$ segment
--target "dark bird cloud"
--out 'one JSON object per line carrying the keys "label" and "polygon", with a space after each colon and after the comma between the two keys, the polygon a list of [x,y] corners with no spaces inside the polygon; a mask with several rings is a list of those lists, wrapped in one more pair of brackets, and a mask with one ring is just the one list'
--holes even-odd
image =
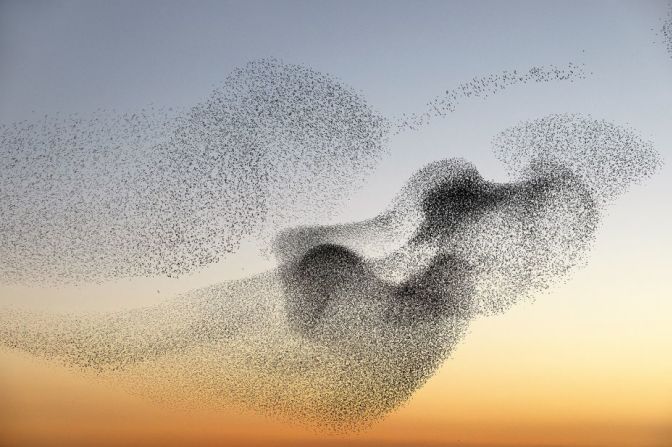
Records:
{"label": "dark bird cloud", "polygon": [[470,320],[500,312],[563,280],[586,260],[604,207],[636,183],[652,175],[662,162],[650,144],[626,127],[580,115],[552,115],[511,127],[494,138],[494,150],[513,176],[510,182],[501,183],[485,180],[474,165],[462,159],[437,160],[414,174],[384,212],[365,221],[328,226],[302,226],[280,232],[272,245],[280,265],[275,269],[248,279],[223,283],[193,291],[160,306],[98,316],[54,316],[15,311],[1,313],[0,339],[4,345],[94,372],[144,395],[175,403],[206,406],[240,405],[278,417],[339,431],[363,428],[400,406],[432,375],[466,335]]}

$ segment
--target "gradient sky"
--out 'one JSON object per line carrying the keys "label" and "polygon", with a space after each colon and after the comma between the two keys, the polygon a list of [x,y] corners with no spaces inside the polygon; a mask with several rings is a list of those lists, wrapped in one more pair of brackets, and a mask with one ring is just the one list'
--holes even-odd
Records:
{"label": "gradient sky", "polygon": [[[487,179],[504,180],[503,170],[490,151],[490,140],[500,131],[521,121],[556,113],[576,112],[630,126],[652,141],[667,163],[653,179],[634,188],[608,210],[588,266],[532,304],[521,304],[504,315],[475,321],[468,336],[436,376],[406,405],[370,431],[346,439],[376,446],[398,442],[452,445],[594,445],[671,446],[672,442],[672,313],[670,268],[672,201],[672,54],[667,52],[659,30],[671,7],[669,2],[351,2],[301,1],[255,2],[1,1],[0,6],[0,124],[57,113],[89,113],[99,108],[131,112],[145,106],[188,107],[203,99],[233,68],[256,58],[274,57],[334,75],[361,92],[375,108],[389,117],[422,110],[428,100],[473,77],[539,65],[582,63],[590,74],[586,80],[511,87],[487,99],[465,100],[452,115],[434,121],[425,128],[393,137],[389,154],[364,186],[339,212],[338,220],[357,220],[379,212],[415,169],[440,158],[463,157],[475,163]],[[166,409],[77,374],[16,353],[0,352],[0,433],[10,445],[126,445],[171,442],[177,445],[227,442],[252,445],[275,445],[279,442],[336,445],[345,441],[248,415],[185,412],[179,409]],[[202,272],[179,279],[152,278],[54,289],[37,283],[28,287],[0,287],[0,303],[71,312],[131,308],[167,299],[178,292],[264,270],[273,264],[251,246],[237,255]]]}

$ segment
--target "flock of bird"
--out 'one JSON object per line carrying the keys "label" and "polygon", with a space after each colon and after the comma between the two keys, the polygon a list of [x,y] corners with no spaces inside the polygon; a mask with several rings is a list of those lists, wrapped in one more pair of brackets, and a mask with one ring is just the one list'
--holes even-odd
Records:
{"label": "flock of bird", "polygon": [[187,111],[148,109],[132,114],[98,113],[91,117],[47,117],[36,122],[22,122],[0,128],[0,185],[3,196],[0,206],[0,281],[6,283],[103,281],[116,278],[161,275],[177,276],[216,262],[236,250],[243,239],[268,239],[277,229],[301,218],[313,222],[330,214],[363,180],[383,154],[387,123],[351,88],[313,69],[262,59],[235,70],[217,90]]}
{"label": "flock of bird", "polygon": [[664,41],[664,46],[665,44],[667,50],[672,58],[672,4],[671,4],[666,18],[663,24],[661,29]]}
{"label": "flock of bird", "polygon": [[434,118],[445,116],[455,111],[463,100],[473,98],[480,98],[484,99],[514,85],[523,85],[533,83],[544,83],[558,81],[570,82],[587,78],[587,74],[584,66],[570,62],[563,67],[553,65],[545,66],[535,66],[526,71],[513,70],[492,74],[482,77],[476,77],[450,90],[446,90],[445,94],[438,96],[427,103],[425,112],[404,114],[396,121],[396,133],[408,130],[416,130],[425,126]]}
{"label": "flock of bird", "polygon": [[132,114],[99,111],[87,118],[76,116],[51,116],[0,127],[0,183],[3,193],[0,210],[4,218],[0,231],[0,280],[4,283],[63,283],[96,282],[119,278],[162,275],[179,276],[217,262],[237,249],[244,240],[269,241],[278,230],[298,222],[317,222],[333,215],[384,155],[389,136],[425,124],[432,116],[453,112],[462,99],[487,96],[516,84],[532,82],[569,81],[585,76],[580,66],[570,63],[565,67],[535,67],[526,72],[505,72],[471,80],[430,102],[430,111],[390,120],[375,112],[359,94],[334,78],[304,67],[266,58],[237,69],[203,101],[187,110],[147,108]]}
{"label": "flock of bird", "polygon": [[[415,173],[383,212],[364,221],[325,226],[314,224],[333,213],[377,165],[392,135],[419,128],[454,111],[466,98],[485,98],[514,85],[586,78],[582,65],[536,67],[475,78],[428,102],[426,111],[391,119],[378,114],[357,92],[336,79],[306,67],[265,58],[236,69],[206,99],[187,110],[149,108],[133,114],[99,111],[91,117],[52,117],[0,126],[0,281],[5,284],[101,281],[125,277],[185,274],[220,260],[247,239],[268,241],[278,267],[252,277],[193,290],[157,306],[99,315],[52,315],[14,309],[0,311],[0,344],[101,376],[131,391],[171,404],[216,407],[242,406],[284,419],[338,431],[358,430],[380,419],[406,401],[433,374],[464,337],[473,318],[499,313],[563,280],[587,258],[603,209],[634,185],[655,173],[663,162],[651,144],[629,128],[578,114],[556,114],[521,123],[494,136],[493,150],[512,180],[501,184],[484,179],[474,165],[463,159],[437,160]],[[672,18],[662,29],[672,52]]]}
{"label": "flock of bird", "polygon": [[507,129],[493,139],[495,153],[507,167],[514,181],[498,184],[483,179],[474,165],[460,158],[433,162],[416,173],[384,212],[365,221],[328,226],[305,225],[281,231],[272,244],[279,267],[248,279],[225,282],[183,294],[173,300],[157,306],[94,316],[57,316],[16,310],[0,313],[0,342],[10,347],[92,372],[134,392],[180,406],[242,406],[284,419],[338,431],[358,430],[372,424],[406,401],[436,370],[463,338],[472,319],[501,312],[523,299],[528,299],[564,278],[586,260],[603,208],[637,182],[655,173],[662,161],[651,145],[628,128],[578,115],[552,115]]}

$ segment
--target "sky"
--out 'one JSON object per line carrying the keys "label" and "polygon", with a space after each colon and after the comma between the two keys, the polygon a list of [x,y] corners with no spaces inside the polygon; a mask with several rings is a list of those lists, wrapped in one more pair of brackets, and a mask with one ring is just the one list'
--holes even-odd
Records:
{"label": "sky", "polygon": [[[672,240],[668,228],[672,216],[670,162],[672,150],[672,59],[660,30],[672,6],[666,1],[624,2],[572,2],[290,1],[262,2],[0,1],[0,124],[51,114],[89,114],[100,108],[128,113],[150,105],[183,108],[199,102],[235,68],[255,59],[272,57],[330,74],[359,91],[375,109],[389,117],[423,110],[426,101],[474,77],[544,65],[585,64],[587,79],[510,87],[491,97],[464,100],[454,113],[390,139],[389,152],[366,182],[337,213],[335,221],[354,221],[379,213],[414,171],[434,160],[460,156],[474,163],[486,178],[505,181],[505,172],[491,151],[491,139],[499,132],[522,121],[557,113],[579,113],[629,126],[651,141],[667,162],[653,179],[634,187],[607,210],[588,264],[565,283],[501,316],[477,319],[466,338],[440,370],[407,404],[367,432],[339,438],[268,420],[253,414],[198,412],[163,407],[67,369],[56,367],[16,352],[0,351],[0,431],[9,445],[112,445],[185,444],[298,445],[393,445],[397,443],[437,445],[663,446],[672,441],[672,304],[669,299]],[[274,264],[251,244],[223,262],[179,279],[142,278],[76,286],[0,286],[0,302],[40,310],[76,312],[127,309],[159,302],[183,291],[269,269]]]}

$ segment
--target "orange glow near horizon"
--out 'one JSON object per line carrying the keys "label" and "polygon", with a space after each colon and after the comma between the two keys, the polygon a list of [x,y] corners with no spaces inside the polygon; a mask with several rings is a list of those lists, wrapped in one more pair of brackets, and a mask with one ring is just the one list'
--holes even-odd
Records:
{"label": "orange glow near horizon", "polygon": [[[607,292],[624,284],[595,285],[600,271],[591,272],[552,296],[542,297],[534,305],[521,305],[502,316],[477,320],[466,338],[438,373],[402,407],[377,424],[361,433],[333,435],[234,409],[223,411],[168,408],[139,396],[133,396],[87,374],[54,365],[18,352],[1,351],[0,392],[3,396],[2,443],[9,446],[159,445],[324,446],[338,445],[385,446],[405,445],[448,446],[600,446],[665,447],[672,438],[672,358],[660,354],[671,350],[663,315],[642,317]],[[598,293],[582,315],[567,316],[588,292]],[[636,332],[620,326],[621,321],[641,325]],[[600,305],[611,304],[610,313],[601,312]],[[663,303],[662,296],[651,296],[651,302]]]}

